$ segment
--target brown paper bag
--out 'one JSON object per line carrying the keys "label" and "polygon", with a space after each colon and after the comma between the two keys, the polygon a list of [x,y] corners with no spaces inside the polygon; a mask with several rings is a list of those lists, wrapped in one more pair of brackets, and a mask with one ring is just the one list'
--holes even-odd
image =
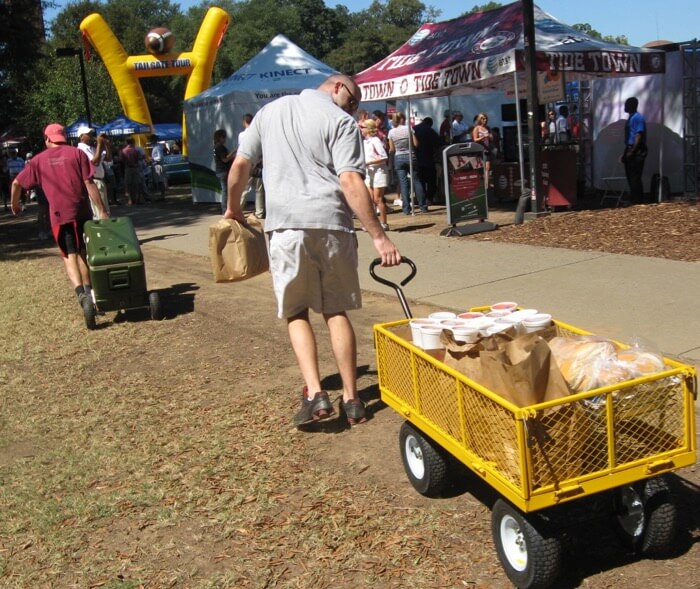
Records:
{"label": "brown paper bag", "polygon": [[444,364],[460,372],[472,380],[480,384],[482,371],[481,361],[479,356],[481,351],[493,350],[497,350],[512,339],[507,333],[501,333],[480,339],[474,343],[464,343],[455,340],[451,330],[443,330],[441,334],[441,342],[445,348]]}
{"label": "brown paper bag", "polygon": [[552,357],[548,343],[537,333],[533,333],[518,337],[493,351],[483,351],[479,354],[481,365],[483,385],[516,405],[521,407],[565,397],[570,394],[567,384]]}
{"label": "brown paper bag", "polygon": [[579,403],[566,403],[537,413],[536,417],[527,420],[528,446],[531,455],[532,475],[531,479],[534,488],[550,484],[557,484],[566,479],[582,475],[583,461],[592,438],[592,426],[584,411]]}
{"label": "brown paper bag", "polygon": [[246,217],[246,224],[230,219],[221,219],[209,228],[209,247],[210,257],[214,278],[217,283],[239,281],[248,279],[268,270],[269,264],[265,236],[260,220],[252,216]]}
{"label": "brown paper bag", "polygon": [[460,372],[475,382],[480,382],[481,372],[481,366],[479,358],[479,352],[484,348],[478,343],[467,343],[459,342],[455,340],[451,331],[447,330],[443,330],[441,334],[441,342],[445,347],[445,352],[444,363],[448,366]]}
{"label": "brown paper bag", "polygon": [[[465,443],[468,449],[484,460],[490,463],[506,477],[517,484],[519,480],[519,465],[514,417],[510,412],[480,393],[467,391],[462,400],[464,411],[463,415],[468,434]],[[444,364],[460,372],[476,383],[482,384],[482,371],[480,353],[489,350],[495,350],[512,340],[508,335],[500,334],[483,338],[474,343],[464,343],[456,341],[449,330],[442,330],[441,341],[445,347],[445,355]]]}

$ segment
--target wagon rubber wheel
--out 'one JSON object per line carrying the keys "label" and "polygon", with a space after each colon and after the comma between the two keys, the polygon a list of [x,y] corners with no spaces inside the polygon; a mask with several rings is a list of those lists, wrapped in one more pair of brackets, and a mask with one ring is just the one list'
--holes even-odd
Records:
{"label": "wagon rubber wheel", "polygon": [[96,329],[96,318],[97,312],[94,304],[91,297],[87,295],[82,302],[82,306],[86,327],[90,330]]}
{"label": "wagon rubber wheel", "polygon": [[163,314],[160,299],[158,292],[153,291],[149,293],[149,303],[150,313],[151,319],[155,320],[159,320],[163,319]]}
{"label": "wagon rubber wheel", "polygon": [[520,589],[543,589],[551,586],[559,575],[562,561],[562,543],[560,538],[545,535],[538,530],[526,516],[504,500],[498,498],[492,510],[492,534],[499,558],[506,574],[512,583]]}
{"label": "wagon rubber wheel", "polygon": [[407,476],[413,487],[421,494],[428,497],[440,497],[449,480],[449,462],[444,450],[433,441],[425,436],[416,428],[408,422],[404,422],[400,430],[400,448],[402,460]]}
{"label": "wagon rubber wheel", "polygon": [[637,554],[649,556],[662,554],[668,550],[676,534],[678,519],[677,509],[672,500],[667,482],[663,477],[657,477],[615,489],[613,497],[614,511],[613,523],[617,533],[628,547]]}

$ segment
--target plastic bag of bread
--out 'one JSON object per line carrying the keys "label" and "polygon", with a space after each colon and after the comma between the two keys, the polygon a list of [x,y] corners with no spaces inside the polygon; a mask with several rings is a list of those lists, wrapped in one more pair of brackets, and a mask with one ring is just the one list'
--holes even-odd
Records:
{"label": "plastic bag of bread", "polygon": [[549,341],[553,356],[565,379],[573,391],[580,392],[614,384],[647,374],[664,370],[664,362],[660,355],[635,346],[624,350],[612,340],[595,336],[577,336],[575,337],[557,337]]}
{"label": "plastic bag of bread", "polygon": [[665,364],[663,358],[660,354],[655,353],[637,346],[633,346],[627,349],[618,350],[617,355],[617,362],[626,369],[630,375],[630,378],[636,378],[647,374],[651,374],[665,370]]}
{"label": "plastic bag of bread", "polygon": [[550,342],[550,346],[553,356],[565,379],[573,391],[580,392],[619,382],[629,377],[627,371],[617,365],[617,356],[618,346],[610,340],[593,336],[562,337],[554,337]]}

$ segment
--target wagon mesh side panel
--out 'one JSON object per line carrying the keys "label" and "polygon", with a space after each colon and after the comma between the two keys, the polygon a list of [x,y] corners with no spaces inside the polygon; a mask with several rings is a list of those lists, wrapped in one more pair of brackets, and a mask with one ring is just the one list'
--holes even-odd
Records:
{"label": "wagon mesh side panel", "polygon": [[411,351],[406,347],[397,344],[385,335],[375,331],[377,351],[379,379],[380,386],[388,390],[402,401],[415,410],[417,409],[413,386],[411,362]]}
{"label": "wagon mesh side panel", "polygon": [[464,383],[460,383],[463,404],[463,417],[466,426],[467,436],[465,447],[507,478],[514,484],[520,487],[520,469],[516,425],[513,413],[488,397]]}
{"label": "wagon mesh side panel", "polygon": [[599,456],[606,457],[606,445],[599,446],[593,456],[588,454],[589,443],[592,429],[591,422],[579,403],[562,403],[562,404],[537,413],[537,417],[527,420],[528,445],[530,449],[532,467],[531,482],[533,488],[560,483],[565,480],[580,475],[588,469],[596,470],[600,465]]}
{"label": "wagon mesh side panel", "polygon": [[457,402],[457,380],[448,374],[438,365],[416,355],[415,359],[417,368],[418,386],[421,413],[428,419],[445,431],[449,435],[462,443],[459,421],[459,414]]}
{"label": "wagon mesh side panel", "polygon": [[613,420],[615,435],[615,454],[617,465],[653,456],[659,453],[680,448],[684,445],[684,408],[682,386],[678,377],[668,377],[663,379],[646,383],[613,393]]}
{"label": "wagon mesh side panel", "polygon": [[[540,488],[552,485],[557,488],[578,477],[591,477],[602,480],[617,469],[657,460],[660,454],[685,450],[694,443],[688,436],[687,396],[689,392],[686,374],[676,374],[638,383],[622,382],[614,390],[574,401],[565,397],[549,408],[515,413],[477,388],[473,381],[450,373],[440,359],[420,354],[410,342],[410,331],[407,324],[383,325],[388,332],[401,338],[396,342],[383,331],[375,331],[380,386],[409,410],[455,441],[467,452],[482,461],[484,470],[499,473],[525,496]],[[519,446],[520,419],[524,419],[525,448]],[[579,334],[557,324],[558,335],[575,336]],[[529,489],[522,489],[523,482],[529,483]]]}

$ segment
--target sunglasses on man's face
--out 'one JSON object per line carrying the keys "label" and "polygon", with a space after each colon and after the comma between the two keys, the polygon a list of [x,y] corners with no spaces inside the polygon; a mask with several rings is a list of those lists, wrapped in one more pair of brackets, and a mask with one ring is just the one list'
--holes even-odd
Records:
{"label": "sunglasses on man's face", "polygon": [[341,82],[340,83],[340,84],[347,92],[350,97],[350,99],[348,103],[349,108],[353,110],[353,111],[356,110],[359,105],[359,101],[355,96],[350,90],[347,85]]}

